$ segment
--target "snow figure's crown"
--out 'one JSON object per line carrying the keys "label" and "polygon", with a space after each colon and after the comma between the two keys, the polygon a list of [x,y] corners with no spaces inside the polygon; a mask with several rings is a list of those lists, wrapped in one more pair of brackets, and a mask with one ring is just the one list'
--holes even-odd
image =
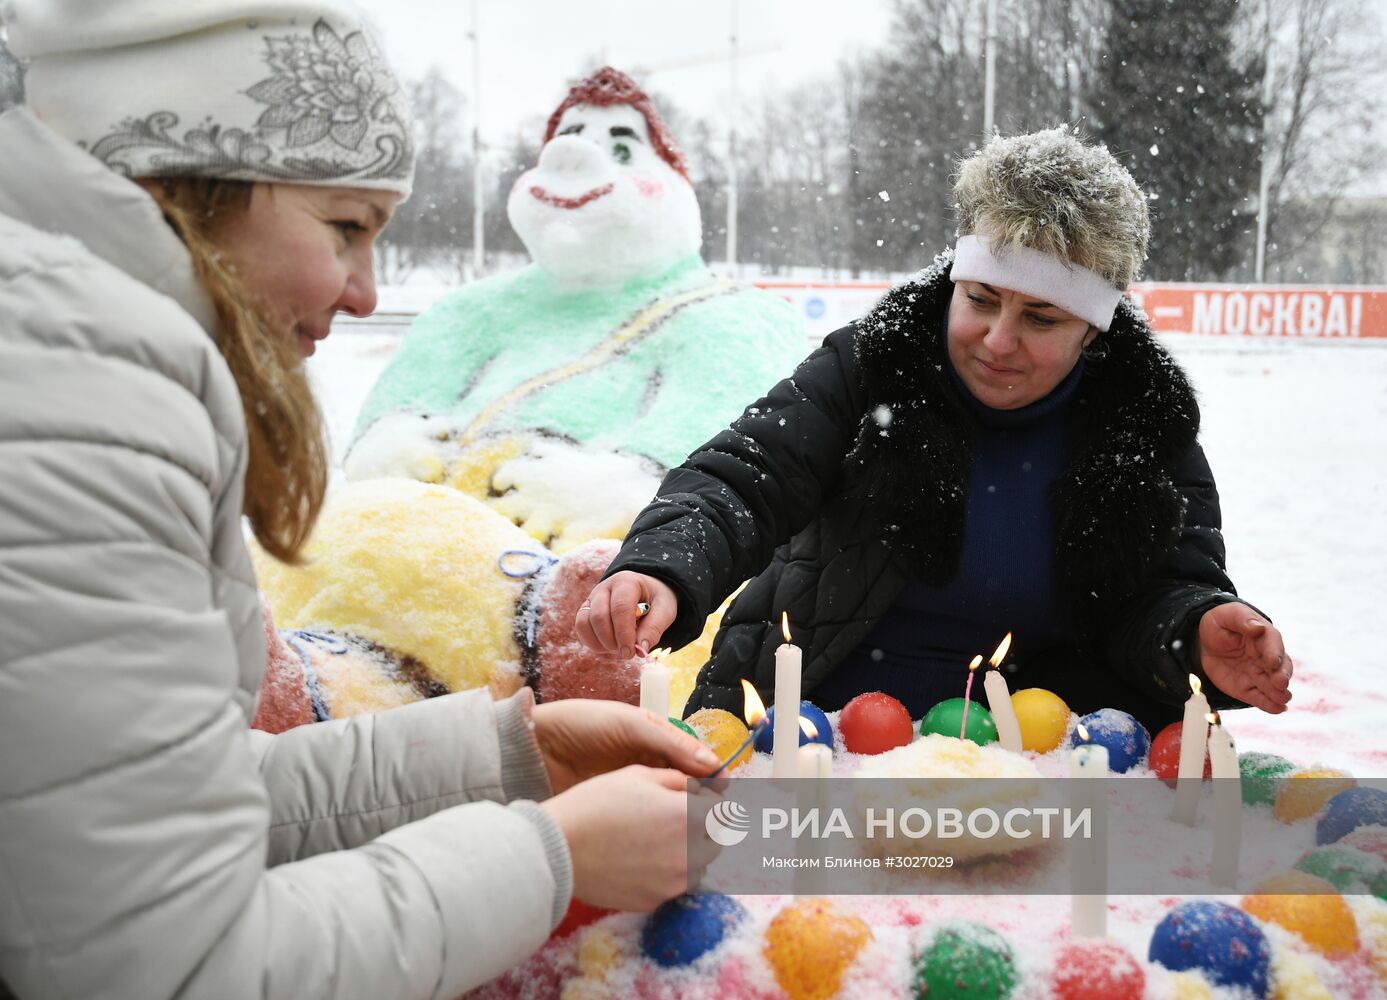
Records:
{"label": "snow figure's crown", "polygon": [[625,104],[635,108],[645,118],[653,148],[675,171],[688,180],[687,164],[683,154],[650,98],[629,76],[607,65],[571,88],[567,96],[549,117],[543,142],[548,143],[554,136],[565,111],[579,105],[602,107]]}

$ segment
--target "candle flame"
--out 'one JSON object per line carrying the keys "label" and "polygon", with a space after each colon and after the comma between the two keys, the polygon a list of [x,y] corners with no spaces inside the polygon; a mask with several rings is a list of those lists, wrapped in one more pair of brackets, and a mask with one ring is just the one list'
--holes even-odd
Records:
{"label": "candle flame", "polygon": [[1190,685],[1193,693],[1197,695],[1201,693],[1202,686],[1198,677],[1190,673],[1189,678]]}
{"label": "candle flame", "polygon": [[993,668],[999,667],[1005,658],[1009,649],[1012,639],[1012,633],[1008,632],[998,646],[988,661]]}
{"label": "candle flame", "polygon": [[782,612],[782,629],[785,641],[788,645],[792,641],[788,619],[788,612]]}
{"label": "candle flame", "polygon": [[1081,723],[1076,724],[1076,730],[1081,740],[1086,743],[1091,742],[1091,737],[1086,727]]}
{"label": "candle flame", "polygon": [[663,660],[672,654],[672,648],[668,647],[660,647],[650,651],[646,658],[656,662]]}
{"label": "candle flame", "polygon": [[755,688],[749,681],[743,678],[741,682],[744,689],[744,716],[748,725],[755,726],[763,722],[767,714],[764,705]]}
{"label": "candle flame", "polygon": [[809,719],[801,715],[799,718],[799,725],[801,729],[812,742],[817,736],[817,729]]}
{"label": "candle flame", "polygon": [[982,656],[980,654],[974,656],[969,665],[969,671],[971,672],[977,669],[982,664]]}
{"label": "candle flame", "polygon": [[1205,715],[1206,721],[1211,725],[1219,725],[1220,721],[1217,712],[1210,712]]}

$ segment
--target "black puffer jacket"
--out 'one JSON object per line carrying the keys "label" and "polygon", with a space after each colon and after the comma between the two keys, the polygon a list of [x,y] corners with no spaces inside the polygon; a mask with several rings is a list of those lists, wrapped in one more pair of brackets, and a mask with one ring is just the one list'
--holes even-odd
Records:
{"label": "black puffer jacket", "polygon": [[[815,689],[869,633],[909,580],[945,584],[957,570],[962,544],[974,420],[945,368],[943,328],[952,291],[947,253],[913,280],[892,290],[862,321],[833,333],[794,373],[664,479],[658,497],[640,514],[607,575],[626,569],[661,578],[679,594],[679,616],[661,641],[678,647],[697,637],[706,616],[744,580],[751,580],[729,610],[685,711],[711,706],[742,713],[741,676],[751,679],[767,702],[772,697],[781,612],[789,612],[796,643],[805,649],[803,691],[812,700]],[[1242,705],[1218,693],[1197,668],[1197,622],[1205,609],[1237,598],[1225,571],[1217,491],[1197,438],[1199,409],[1184,373],[1154,339],[1143,317],[1125,299],[1105,340],[1109,356],[1086,365],[1069,407],[1073,459],[1051,493],[1055,534],[1054,589],[1067,646],[1046,660],[1007,663],[1010,686],[1052,689],[1078,712],[1121,706],[1153,730],[1179,717],[1191,671],[1199,675],[1216,708]],[[892,416],[886,429],[875,416],[884,405]]]}

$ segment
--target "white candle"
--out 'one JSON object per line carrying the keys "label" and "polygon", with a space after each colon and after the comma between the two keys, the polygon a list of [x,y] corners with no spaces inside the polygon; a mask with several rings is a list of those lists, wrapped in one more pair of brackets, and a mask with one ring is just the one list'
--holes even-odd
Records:
{"label": "white candle", "polygon": [[1021,735],[1018,721],[1014,711],[1008,686],[999,670],[988,670],[984,678],[984,688],[990,711],[998,733],[998,742],[1003,749],[1015,752],[1022,751]]}
{"label": "white candle", "polygon": [[1181,734],[1181,745],[1177,777],[1177,787],[1171,819],[1193,826],[1195,820],[1203,779],[1206,754],[1209,705],[1201,690],[1200,680],[1192,673],[1189,677],[1192,693],[1185,705]]}
{"label": "white candle", "polygon": [[[796,757],[797,775],[801,780],[796,802],[802,818],[811,810],[817,810],[819,821],[817,825],[821,831],[827,824],[826,789],[823,783],[829,777],[831,769],[831,749],[822,743],[810,742],[798,748]],[[792,891],[796,895],[821,895],[823,891],[822,867],[801,866],[795,869]],[[814,859],[822,866],[824,844],[809,835],[812,825],[807,826],[797,841],[797,855],[803,859]]]}
{"label": "white candle", "polygon": [[640,683],[640,707],[655,713],[661,720],[669,717],[670,698],[671,670],[663,662],[664,657],[669,654],[667,650],[657,649],[651,653],[649,660],[642,669]]}
{"label": "white candle", "polygon": [[782,627],[786,641],[775,652],[774,723],[772,748],[773,750],[773,778],[792,778],[798,775],[799,723],[799,710],[801,697],[802,650],[791,643],[787,615],[782,615]]}
{"label": "white candle", "polygon": [[1235,746],[1230,734],[1218,721],[1217,715],[1210,715],[1208,721],[1213,722],[1208,742],[1214,783],[1214,822],[1211,879],[1215,884],[1235,889],[1239,865],[1242,795],[1240,770]]}
{"label": "white candle", "polygon": [[[1076,747],[1070,755],[1070,779],[1096,779],[1073,781],[1071,788],[1071,803],[1077,817],[1084,808],[1090,811],[1090,836],[1087,840],[1077,836],[1071,839],[1072,937],[1106,937],[1107,915],[1108,829],[1106,783],[1109,759],[1107,747],[1087,744]],[[1081,726],[1079,731],[1082,739],[1087,740],[1088,736]]]}

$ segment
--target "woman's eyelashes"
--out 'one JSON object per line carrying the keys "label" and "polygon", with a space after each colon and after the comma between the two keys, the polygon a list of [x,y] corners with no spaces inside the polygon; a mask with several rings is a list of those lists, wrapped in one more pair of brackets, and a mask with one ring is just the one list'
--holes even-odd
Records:
{"label": "woman's eyelashes", "polygon": [[355,220],[343,219],[345,220],[333,220],[331,224],[349,245],[356,236],[368,232],[367,227]]}
{"label": "woman's eyelashes", "polygon": [[[1046,329],[1051,328],[1061,321],[1058,318],[1038,313],[1027,313],[1023,315],[1027,321],[1039,329]],[[966,293],[968,299],[974,307],[980,310],[989,310],[994,309],[999,305],[996,301],[970,293]]]}

